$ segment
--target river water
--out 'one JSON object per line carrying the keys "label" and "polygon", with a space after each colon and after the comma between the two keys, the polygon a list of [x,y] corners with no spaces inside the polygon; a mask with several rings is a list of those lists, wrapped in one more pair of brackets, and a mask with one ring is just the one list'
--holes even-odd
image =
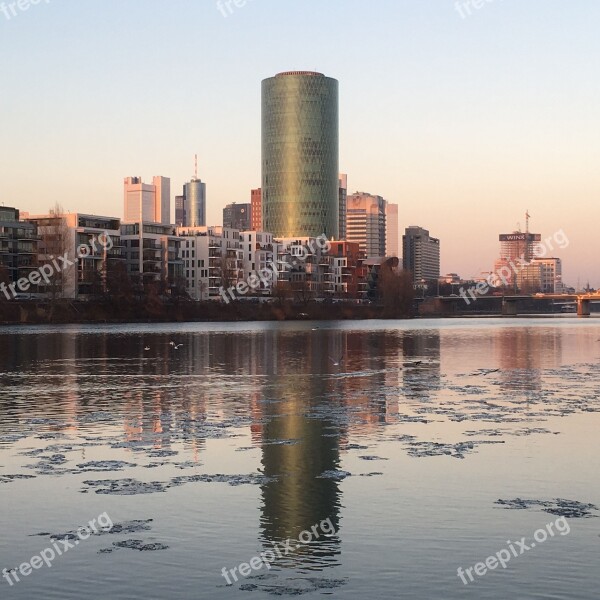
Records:
{"label": "river water", "polygon": [[5,569],[0,588],[2,599],[256,599],[293,596],[356,599],[597,599],[600,586],[600,434],[600,319],[550,318],[281,323],[6,327],[0,329],[0,569]]}

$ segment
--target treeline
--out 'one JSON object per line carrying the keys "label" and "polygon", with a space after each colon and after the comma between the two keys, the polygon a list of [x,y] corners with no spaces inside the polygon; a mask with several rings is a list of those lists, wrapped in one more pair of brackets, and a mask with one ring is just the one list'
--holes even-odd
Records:
{"label": "treeline", "polygon": [[161,322],[216,321],[272,321],[295,320],[333,320],[395,318],[404,318],[412,316],[412,310],[407,314],[403,313],[393,314],[382,305],[372,304],[365,305],[345,302],[325,303],[313,301],[301,304],[292,301],[261,303],[238,301],[227,304],[214,301],[196,302],[175,299],[168,301],[147,298],[146,301],[123,304],[108,303],[101,300],[85,301],[58,300],[54,301],[24,301],[16,300],[0,303],[0,323],[54,324],[81,323]]}

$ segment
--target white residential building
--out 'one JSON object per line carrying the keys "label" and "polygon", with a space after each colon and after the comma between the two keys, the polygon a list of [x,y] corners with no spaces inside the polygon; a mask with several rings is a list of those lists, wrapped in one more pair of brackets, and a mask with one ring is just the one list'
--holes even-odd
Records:
{"label": "white residential building", "polygon": [[[38,265],[60,265],[60,272],[56,267],[49,283],[41,282],[38,288],[39,293],[57,298],[74,299],[83,299],[102,293],[106,288],[107,273],[111,267],[124,260],[120,231],[120,219],[111,217],[73,213],[59,215],[52,213],[44,215],[29,215],[27,221],[36,224],[39,237],[38,248]],[[66,258],[68,262],[61,260],[57,262],[58,256]]]}
{"label": "white residential building", "polygon": [[[247,281],[253,275],[258,275],[258,272],[266,273],[266,270],[273,272],[272,266],[277,259],[277,245],[274,241],[271,233],[259,231],[245,231],[240,233],[240,244],[243,260],[244,279]],[[263,277],[258,288],[253,293],[263,295],[271,295],[273,284],[273,278]]]}
{"label": "white residential building", "polygon": [[221,298],[220,291],[222,287],[226,289],[244,279],[244,273],[239,231],[219,226],[205,226],[203,227],[177,227],[177,234],[181,241],[180,256],[183,262],[183,273],[186,283],[187,292],[192,299],[199,301]]}
{"label": "white residential building", "polygon": [[176,234],[174,226],[151,222],[136,222],[121,224],[121,238],[126,258],[127,273],[133,283],[143,287],[155,283],[165,284],[165,291],[169,291],[177,287],[182,287],[183,263],[179,257],[181,241]]}
{"label": "white residential building", "polygon": [[305,237],[301,238],[292,238],[276,239],[277,247],[277,281],[289,285],[292,291],[305,292],[314,297],[323,297],[332,293],[331,276],[332,257],[322,247],[322,240],[314,237]]}

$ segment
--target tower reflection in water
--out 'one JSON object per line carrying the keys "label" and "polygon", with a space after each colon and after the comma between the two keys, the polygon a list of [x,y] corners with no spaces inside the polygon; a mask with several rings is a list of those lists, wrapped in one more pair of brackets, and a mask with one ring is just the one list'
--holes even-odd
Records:
{"label": "tower reflection in water", "polygon": [[[439,385],[439,335],[431,334],[422,347],[414,347],[404,332],[390,331],[371,336],[357,331],[322,330],[292,333],[271,332],[258,343],[269,346],[269,353],[253,348],[269,362],[258,366],[258,372],[266,376],[262,390],[256,392],[251,402],[253,414],[258,422],[253,428],[253,441],[261,446],[263,472],[273,480],[262,486],[261,536],[266,548],[299,536],[328,519],[340,534],[341,488],[340,455],[345,451],[350,435],[369,435],[382,423],[395,421],[401,397],[401,375],[404,363],[418,357],[428,362],[426,377]],[[289,562],[297,567],[320,568],[334,563],[341,550],[340,536],[336,535],[298,549]],[[403,386],[417,387],[417,382],[405,382]]]}
{"label": "tower reflection in water", "polygon": [[[335,556],[340,553],[340,539],[337,533],[340,526],[341,493],[339,483],[332,475],[340,466],[340,426],[322,410],[324,401],[332,405],[339,405],[339,397],[335,398],[335,372],[328,368],[329,354],[337,353],[342,343],[340,331],[324,343],[322,336],[305,333],[289,336],[272,333],[269,337],[271,363],[262,371],[268,374],[262,398],[262,426],[259,433],[264,474],[274,479],[262,487],[261,537],[266,549],[290,539],[297,540],[304,532],[312,532],[312,542],[300,545],[293,553],[284,557],[282,564],[310,570],[335,564]],[[307,533],[301,539],[310,539]]]}

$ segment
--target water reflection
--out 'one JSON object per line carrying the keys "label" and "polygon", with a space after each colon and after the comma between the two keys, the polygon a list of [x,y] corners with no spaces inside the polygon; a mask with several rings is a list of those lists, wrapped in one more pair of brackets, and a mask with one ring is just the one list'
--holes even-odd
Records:
{"label": "water reflection", "polygon": [[[36,473],[31,485],[43,495],[50,475],[64,480],[63,489],[81,490],[76,463],[97,459],[99,453],[136,465],[119,472],[104,473],[99,478],[153,480],[163,485],[164,496],[171,498],[174,475],[213,475],[203,466],[211,460],[227,475],[262,475],[238,485],[254,485],[253,539],[263,550],[295,538],[328,520],[338,533],[301,547],[277,566],[303,573],[347,568],[345,513],[349,498],[361,485],[351,478],[381,469],[368,460],[375,458],[422,460],[419,481],[436,481],[442,471],[437,461],[468,458],[485,444],[502,440],[508,428],[534,430],[533,418],[546,428],[546,416],[596,410],[595,396],[575,387],[585,372],[597,375],[594,365],[575,365],[576,349],[585,333],[570,335],[555,327],[488,328],[482,333],[469,324],[460,329],[451,327],[367,329],[317,328],[301,323],[291,328],[268,325],[254,331],[205,330],[192,324],[189,331],[135,327],[128,330],[93,332],[70,328],[54,333],[0,335],[0,448],[23,473]],[[33,458],[19,455],[14,446],[19,443],[31,451],[66,454],[65,467],[41,473],[30,468]],[[388,498],[392,474],[362,479],[395,517],[395,498]],[[236,496],[226,484],[209,492],[186,481],[192,502],[217,497],[225,506]],[[96,495],[70,497],[73,506],[83,505]],[[410,482],[412,463],[400,473]],[[63,508],[52,500],[47,510],[58,512]],[[109,497],[112,506],[126,506],[119,498]],[[498,372],[483,375],[482,367]],[[16,527],[8,536],[22,535]]]}
{"label": "water reflection", "polygon": [[558,331],[548,331],[543,335],[532,335],[530,330],[512,330],[508,332],[499,332],[494,338],[494,353],[502,372],[503,383],[506,390],[523,392],[541,390],[543,385],[542,368],[557,368],[563,363],[562,340],[562,334]]}
{"label": "water reflection", "polygon": [[[289,539],[298,539],[301,534],[328,520],[338,532],[340,522],[339,513],[341,505],[339,483],[329,475],[340,468],[340,426],[325,416],[316,419],[312,413],[320,408],[323,397],[331,397],[335,384],[328,374],[329,367],[335,367],[329,356],[341,356],[349,351],[342,335],[329,336],[324,340],[320,337],[306,334],[298,340],[290,337],[279,340],[276,351],[272,353],[273,361],[272,377],[267,380],[260,415],[265,424],[259,440],[262,450],[262,462],[264,474],[275,479],[262,487],[261,531],[265,547]],[[319,564],[339,553],[339,536],[334,536],[315,544],[303,546],[293,558],[294,566],[310,566],[317,560]]]}

